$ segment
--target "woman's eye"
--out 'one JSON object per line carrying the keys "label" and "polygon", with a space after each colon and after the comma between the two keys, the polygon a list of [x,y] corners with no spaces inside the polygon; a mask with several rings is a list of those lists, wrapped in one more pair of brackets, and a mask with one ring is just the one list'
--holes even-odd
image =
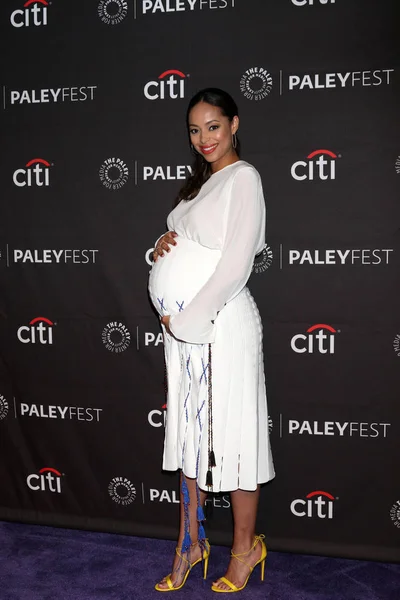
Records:
{"label": "woman's eye", "polygon": [[220,126],[216,125],[212,125],[211,127],[210,125],[210,130],[213,130],[218,128]]}
{"label": "woman's eye", "polygon": [[197,129],[191,129],[190,132],[191,135],[193,135],[197,133]]}

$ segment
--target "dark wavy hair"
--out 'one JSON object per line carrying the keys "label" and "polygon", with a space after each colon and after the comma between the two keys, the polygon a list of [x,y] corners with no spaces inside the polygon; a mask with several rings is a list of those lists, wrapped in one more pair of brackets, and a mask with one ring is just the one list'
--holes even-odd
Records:
{"label": "dark wavy hair", "polygon": [[[221,109],[222,114],[232,121],[234,116],[238,116],[238,108],[232,97],[226,92],[218,88],[209,87],[201,90],[194,95],[190,101],[187,109],[186,118],[187,131],[190,144],[189,115],[192,108],[200,102],[204,102]],[[195,158],[192,167],[192,172],[181,188],[175,200],[175,206],[183,199],[190,201],[195,198],[199,192],[203,184],[208,180],[211,175],[211,166],[202,155],[195,151]],[[237,137],[236,152],[240,158],[240,142]]]}

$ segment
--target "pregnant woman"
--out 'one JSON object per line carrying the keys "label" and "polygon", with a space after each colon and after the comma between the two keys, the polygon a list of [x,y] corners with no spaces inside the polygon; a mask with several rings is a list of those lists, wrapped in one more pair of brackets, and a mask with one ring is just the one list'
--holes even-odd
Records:
{"label": "pregnant woman", "polygon": [[268,420],[262,345],[262,328],[258,309],[246,285],[252,270],[255,255],[263,250],[265,243],[265,206],[260,176],[253,166],[239,158],[240,147],[237,133],[239,122],[237,105],[228,93],[216,88],[206,88],[192,97],[187,112],[187,126],[195,161],[192,173],[180,192],[175,207],[167,218],[168,232],[157,241],[149,283],[150,297],[160,316],[163,329],[168,389],[166,426],[163,461],[163,470],[180,470],[181,482],[180,529],[172,572],[155,586],[158,591],[172,591],[182,588],[192,567],[203,560],[205,578],[210,548],[203,529],[203,507],[208,492],[230,492],[234,521],[233,543],[230,562],[225,575],[213,583],[212,591],[233,593],[244,588],[254,567],[260,563],[262,580],[267,551],[262,535],[254,535],[260,485],[275,477],[268,434]]}

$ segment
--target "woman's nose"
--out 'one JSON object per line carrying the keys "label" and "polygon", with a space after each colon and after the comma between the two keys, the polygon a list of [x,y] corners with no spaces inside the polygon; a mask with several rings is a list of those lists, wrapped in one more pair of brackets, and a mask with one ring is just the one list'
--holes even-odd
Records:
{"label": "woman's nose", "polygon": [[200,142],[203,146],[208,139],[208,132],[206,131],[201,131],[200,134]]}

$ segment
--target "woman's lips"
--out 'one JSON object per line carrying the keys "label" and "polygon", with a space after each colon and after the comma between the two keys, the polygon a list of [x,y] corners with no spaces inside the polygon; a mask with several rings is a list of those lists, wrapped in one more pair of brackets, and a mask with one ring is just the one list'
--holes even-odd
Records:
{"label": "woman's lips", "polygon": [[200,149],[203,154],[210,154],[216,149],[218,144],[213,144],[215,145],[207,146],[200,146]]}

